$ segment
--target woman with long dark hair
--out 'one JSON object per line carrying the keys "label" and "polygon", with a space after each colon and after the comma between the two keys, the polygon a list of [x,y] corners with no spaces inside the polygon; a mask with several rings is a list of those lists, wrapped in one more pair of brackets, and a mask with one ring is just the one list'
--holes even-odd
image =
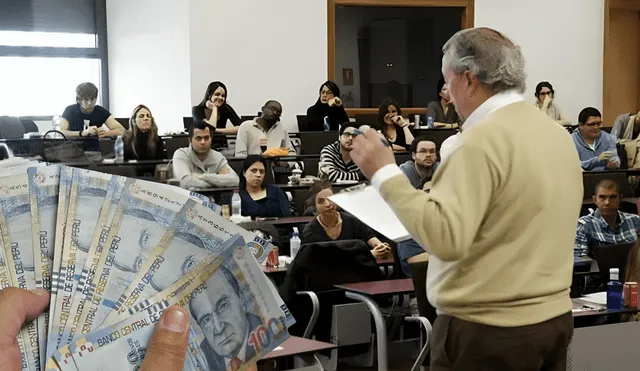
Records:
{"label": "woman with long dark hair", "polygon": [[[226,85],[219,81],[209,83],[202,101],[197,105],[192,108],[192,116],[194,121],[200,121],[205,122],[214,128],[214,131],[219,134],[228,134],[235,135],[238,131],[238,126],[242,123],[240,118],[231,106],[227,102],[227,95],[228,91]],[[227,129],[227,121],[231,121],[233,127]]]}
{"label": "woman with long dark hair", "polygon": [[537,84],[534,94],[536,98],[535,107],[537,108],[559,124],[564,125],[569,125],[570,121],[566,118],[558,106],[554,101],[555,96],[555,92],[552,85],[547,81],[543,81]]}
{"label": "woman with long dark hair", "polygon": [[279,188],[272,184],[264,184],[267,170],[267,164],[265,159],[259,155],[250,155],[244,160],[240,178],[240,188],[239,193],[242,201],[241,212],[242,216],[261,217],[284,217],[291,216],[290,202],[284,192]]}
{"label": "woman with long dark hair", "polygon": [[391,144],[394,151],[408,151],[414,138],[410,130],[410,121],[401,116],[401,109],[397,101],[391,98],[385,98],[379,106],[378,117],[378,123],[381,129],[381,132],[390,144]]}
{"label": "woman with long dark hair", "polygon": [[166,157],[162,141],[158,135],[158,129],[154,118],[147,106],[140,104],[132,112],[129,123],[131,129],[125,132],[123,137],[124,147],[124,156],[125,160],[142,160],[161,159]]}
{"label": "woman with long dark hair", "polygon": [[308,108],[307,113],[308,126],[310,131],[324,131],[325,127],[324,123],[326,118],[328,122],[329,130],[333,131],[337,131],[342,124],[350,120],[342,104],[340,97],[340,90],[337,84],[332,81],[327,81],[321,85],[319,92],[319,97],[316,103],[312,106]]}

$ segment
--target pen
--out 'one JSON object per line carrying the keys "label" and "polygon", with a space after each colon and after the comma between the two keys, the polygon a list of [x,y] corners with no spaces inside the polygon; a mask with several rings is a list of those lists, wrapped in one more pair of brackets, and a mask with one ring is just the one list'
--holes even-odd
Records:
{"label": "pen", "polygon": [[[391,145],[385,138],[381,138],[381,143],[387,147],[391,147]],[[364,132],[359,129],[355,129],[354,132],[355,135],[357,135],[364,134],[362,133]]]}

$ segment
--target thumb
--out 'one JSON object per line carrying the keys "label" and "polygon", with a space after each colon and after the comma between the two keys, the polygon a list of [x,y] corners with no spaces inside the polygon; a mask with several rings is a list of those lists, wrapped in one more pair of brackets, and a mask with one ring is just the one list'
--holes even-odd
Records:
{"label": "thumb", "polygon": [[49,295],[46,290],[38,289],[32,291],[28,291],[20,288],[11,287],[0,290],[0,328],[2,331],[0,334],[0,346],[13,343],[21,328],[24,324],[32,320],[42,313],[49,303]]}
{"label": "thumb", "polygon": [[189,314],[182,307],[176,306],[172,306],[165,311],[155,329],[150,341],[140,371],[147,371],[156,370],[175,371],[182,370],[184,365],[189,336]]}

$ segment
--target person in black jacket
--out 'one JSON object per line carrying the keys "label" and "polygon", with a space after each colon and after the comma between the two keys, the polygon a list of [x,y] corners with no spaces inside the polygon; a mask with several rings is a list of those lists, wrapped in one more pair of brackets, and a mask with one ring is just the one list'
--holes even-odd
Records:
{"label": "person in black jacket", "polygon": [[129,123],[131,130],[126,131],[123,137],[124,147],[124,157],[126,161],[131,160],[141,160],[162,159],[166,158],[163,142],[158,134],[158,129],[154,118],[147,106],[140,104],[133,111]]}
{"label": "person in black jacket", "polygon": [[337,84],[332,81],[327,81],[320,86],[320,95],[316,103],[307,109],[307,118],[310,131],[325,131],[324,121],[326,116],[328,120],[329,128],[328,130],[335,131],[339,130],[339,126],[344,123],[350,121],[340,99],[340,90]]}
{"label": "person in black jacket", "polygon": [[[216,133],[221,134],[229,134],[233,135],[237,134],[239,125],[242,123],[240,118],[231,106],[227,102],[227,88],[221,81],[214,81],[209,84],[205,93],[203,100],[197,105],[192,108],[192,115],[194,122],[205,122],[213,127]],[[231,121],[233,128],[227,128],[227,121]]]}

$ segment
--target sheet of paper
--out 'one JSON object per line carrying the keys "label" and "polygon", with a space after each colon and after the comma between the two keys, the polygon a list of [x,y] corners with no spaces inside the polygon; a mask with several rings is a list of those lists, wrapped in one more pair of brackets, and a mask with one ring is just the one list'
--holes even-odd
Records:
{"label": "sheet of paper", "polygon": [[599,292],[582,296],[581,295],[580,300],[587,302],[604,305],[606,305],[607,299],[607,295],[606,291],[604,292]]}
{"label": "sheet of paper", "polygon": [[398,242],[412,238],[404,227],[390,207],[384,200],[374,187],[368,186],[365,188],[349,192],[339,193],[328,197],[335,203],[370,227],[393,241]]}

